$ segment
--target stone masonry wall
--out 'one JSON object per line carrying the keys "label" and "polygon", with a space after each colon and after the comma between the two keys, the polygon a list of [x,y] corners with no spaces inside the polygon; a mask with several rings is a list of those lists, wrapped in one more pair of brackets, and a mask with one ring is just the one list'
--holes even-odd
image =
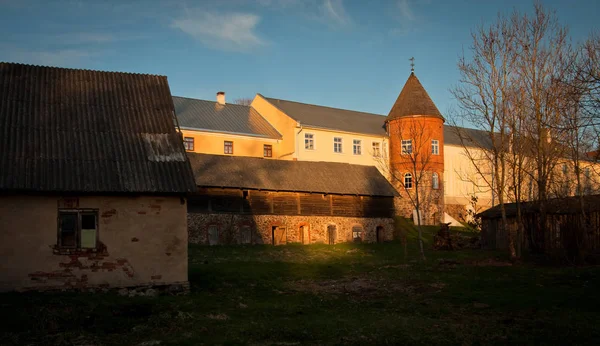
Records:
{"label": "stone masonry wall", "polygon": [[317,216],[256,215],[218,214],[188,213],[189,243],[208,244],[208,229],[210,225],[216,225],[218,229],[219,244],[237,244],[242,243],[242,236],[241,231],[244,226],[249,226],[251,230],[251,244],[272,244],[273,239],[272,232],[273,227],[285,227],[286,231],[285,238],[288,243],[302,243],[302,237],[300,230],[301,226],[308,227],[310,241],[305,243],[328,243],[328,226],[335,226],[335,243],[339,243],[353,241],[352,234],[353,227],[358,226],[362,227],[362,242],[377,242],[377,228],[381,227],[379,241],[388,241],[393,239],[393,218],[369,218],[347,217]]}

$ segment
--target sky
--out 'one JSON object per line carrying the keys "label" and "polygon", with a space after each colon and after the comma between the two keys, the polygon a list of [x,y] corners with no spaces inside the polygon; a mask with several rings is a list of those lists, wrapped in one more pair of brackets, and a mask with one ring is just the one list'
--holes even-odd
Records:
{"label": "sky", "polygon": [[[451,112],[456,105],[449,90],[460,81],[456,63],[462,54],[469,54],[471,31],[479,25],[492,23],[499,13],[510,13],[514,8],[526,14],[532,11],[534,2],[511,0],[492,1],[392,0],[221,0],[202,1],[182,0],[164,1],[146,0],[96,1],[71,0],[0,0],[0,61],[74,68],[167,75],[172,95],[214,100],[217,91],[225,91],[228,102],[241,98],[252,98],[257,93],[270,97],[387,115],[410,73],[410,58],[414,57],[415,73],[443,114]],[[600,0],[549,0],[541,2],[548,8],[556,11],[561,22],[569,26],[574,42],[582,41],[593,31],[599,29]]]}

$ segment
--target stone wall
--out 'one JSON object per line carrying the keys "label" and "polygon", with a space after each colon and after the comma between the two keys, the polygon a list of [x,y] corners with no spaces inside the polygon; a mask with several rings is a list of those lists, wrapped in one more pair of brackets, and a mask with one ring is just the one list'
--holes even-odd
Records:
{"label": "stone wall", "polygon": [[[0,257],[2,261],[0,273],[0,291],[40,289],[79,289],[146,286],[186,285],[188,280],[186,202],[179,197],[155,196],[84,196],[63,198],[59,196],[0,196]],[[58,212],[66,210],[97,210],[97,244],[95,249],[67,249],[58,247]]]}
{"label": "stone wall", "polygon": [[[380,226],[379,241],[388,241],[393,239],[393,218],[368,218],[346,217],[318,216],[257,215],[221,214],[188,213],[189,242],[199,244],[209,244],[208,234],[210,225],[215,225],[218,230],[218,244],[238,244],[243,243],[243,228],[251,230],[251,244],[273,244],[273,227],[285,228],[285,239],[287,243],[329,243],[328,229],[335,229],[335,243],[339,243],[353,241],[352,232],[354,227],[358,226],[362,229],[361,242],[378,242],[377,230]],[[304,240],[300,232],[301,226],[308,228],[308,240]]]}
{"label": "stone wall", "polygon": [[[419,187],[419,196],[421,208],[421,218],[424,225],[436,225],[441,222],[445,208],[443,194],[443,186],[441,182],[438,189],[433,189],[431,186],[430,172],[425,172]],[[396,188],[400,195],[400,197],[395,198],[395,207],[397,215],[408,218],[413,219],[413,212],[416,208],[410,198],[416,199],[415,188],[409,189],[405,189],[400,181],[393,181],[392,183]]]}

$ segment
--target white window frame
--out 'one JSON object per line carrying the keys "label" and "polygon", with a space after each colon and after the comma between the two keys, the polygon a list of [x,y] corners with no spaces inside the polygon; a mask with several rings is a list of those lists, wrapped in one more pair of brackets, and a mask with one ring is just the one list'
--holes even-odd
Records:
{"label": "white window frame", "polygon": [[[362,155],[362,140],[358,139],[353,139],[353,154],[356,155]],[[357,149],[358,147],[358,151],[357,153]]]}
{"label": "white window frame", "polygon": [[[333,145],[334,143],[333,149],[334,153],[337,153],[342,154],[343,152],[343,138],[341,137],[334,137],[333,140]],[[339,151],[337,151],[337,145],[339,145]],[[339,142],[337,141],[338,139],[339,141]]]}
{"label": "white window frame", "polygon": [[404,188],[407,189],[412,189],[413,183],[412,174],[410,173],[405,173],[404,176]]}
{"label": "white window frame", "polygon": [[381,142],[372,141],[372,153],[373,157],[381,157]]}
{"label": "white window frame", "polygon": [[437,190],[438,188],[439,190],[439,176],[437,172],[433,172],[432,175],[432,188]]}
{"label": "white window frame", "polygon": [[433,139],[431,140],[432,154],[435,155],[439,155],[439,140],[435,139]]}
{"label": "white window frame", "polygon": [[[306,132],[304,135],[304,146],[305,150],[311,150],[311,151],[315,150],[316,146],[315,145],[315,134],[310,132]],[[307,144],[310,143],[311,145],[311,147],[307,147]],[[307,136],[310,136],[310,138],[307,138]],[[309,142],[307,143],[308,140]]]}
{"label": "white window frame", "polygon": [[412,154],[412,139],[408,139],[406,140],[402,140],[401,143],[401,154],[404,155],[408,155]]}

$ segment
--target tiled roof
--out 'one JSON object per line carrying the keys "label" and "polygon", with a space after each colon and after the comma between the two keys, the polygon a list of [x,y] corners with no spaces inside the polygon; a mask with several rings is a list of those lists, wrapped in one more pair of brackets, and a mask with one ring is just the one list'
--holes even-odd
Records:
{"label": "tiled roof", "polygon": [[418,79],[412,72],[388,115],[388,120],[390,120],[406,116],[421,115],[438,117],[443,119],[443,117]]}
{"label": "tiled roof", "polygon": [[0,63],[0,190],[11,191],[118,193],[183,193],[195,190],[192,172],[183,147],[181,135],[175,130],[174,109],[166,76],[161,76],[58,68],[6,63]]}
{"label": "tiled roof", "polygon": [[244,135],[267,138],[280,139],[282,135],[272,126],[255,110],[251,107],[242,105],[232,104],[221,105],[213,101],[200,100],[196,99],[173,96],[173,100],[179,124],[182,128]]}
{"label": "tiled roof", "polygon": [[289,116],[303,125],[326,129],[382,136],[386,136],[386,132],[384,126],[386,118],[380,115],[315,105],[302,103],[291,101],[265,97],[266,100]]}
{"label": "tiled roof", "polygon": [[201,187],[220,187],[271,190],[272,191],[286,191],[375,196],[397,196],[397,192],[380,172],[373,166],[353,165],[345,163],[276,160],[258,158],[188,153],[195,176],[197,185]]}

